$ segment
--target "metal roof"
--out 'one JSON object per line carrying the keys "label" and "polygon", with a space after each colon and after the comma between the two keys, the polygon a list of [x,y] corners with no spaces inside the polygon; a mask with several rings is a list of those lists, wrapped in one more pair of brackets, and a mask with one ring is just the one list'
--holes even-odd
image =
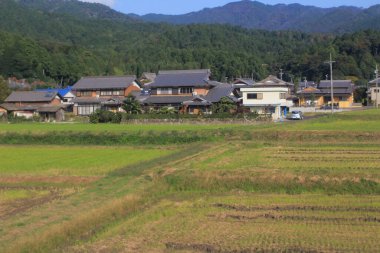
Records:
{"label": "metal roof", "polygon": [[61,97],[65,97],[70,91],[71,93],[72,87],[73,86],[68,86],[68,87],[61,89],[55,89],[51,88],[45,89],[37,89],[34,91],[41,92],[57,92]]}
{"label": "metal roof", "polygon": [[75,90],[104,90],[121,89],[125,89],[132,85],[135,80],[136,80],[136,76],[104,76],[102,77],[84,77],[81,79],[74,85],[72,89]]}
{"label": "metal roof", "polygon": [[209,86],[208,82],[211,74],[210,70],[176,70],[174,71],[160,71],[153,83],[149,84],[149,88],[168,87],[204,87]]}
{"label": "metal roof", "polygon": [[25,102],[50,102],[59,94],[55,91],[40,92],[34,91],[15,91],[10,94],[10,96],[4,101],[8,103]]}

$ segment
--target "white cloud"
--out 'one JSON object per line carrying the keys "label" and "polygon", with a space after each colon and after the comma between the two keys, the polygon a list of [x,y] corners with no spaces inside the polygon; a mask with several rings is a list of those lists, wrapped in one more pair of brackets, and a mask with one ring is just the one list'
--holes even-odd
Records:
{"label": "white cloud", "polygon": [[115,0],[82,0],[80,1],[94,3],[99,3],[112,7],[115,5]]}

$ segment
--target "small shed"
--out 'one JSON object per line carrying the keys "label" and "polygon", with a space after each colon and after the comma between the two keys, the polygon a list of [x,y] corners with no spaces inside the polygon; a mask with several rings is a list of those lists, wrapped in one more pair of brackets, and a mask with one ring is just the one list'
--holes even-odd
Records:
{"label": "small shed", "polygon": [[46,122],[55,121],[60,122],[65,120],[65,106],[61,106],[42,106],[37,109],[37,111],[43,121],[48,121]]}

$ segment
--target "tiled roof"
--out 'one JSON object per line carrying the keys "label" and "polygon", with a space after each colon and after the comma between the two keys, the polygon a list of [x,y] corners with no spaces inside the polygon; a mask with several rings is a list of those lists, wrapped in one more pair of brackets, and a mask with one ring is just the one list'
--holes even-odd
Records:
{"label": "tiled roof", "polygon": [[[351,80],[333,80],[333,87],[336,88],[340,88],[351,89],[353,86],[353,84]],[[331,86],[331,81],[329,80],[322,80],[318,86],[320,88],[330,88]]]}
{"label": "tiled roof", "polygon": [[59,94],[55,91],[51,92],[50,91],[46,92],[26,91],[15,91],[11,93],[11,95],[4,101],[8,103],[17,102],[50,102]]}
{"label": "tiled roof", "polygon": [[85,77],[80,80],[74,85],[72,89],[75,90],[97,90],[118,89],[125,89],[132,85],[135,80],[136,80],[136,76],[105,76],[103,77]]}
{"label": "tiled roof", "polygon": [[237,78],[234,82],[234,84],[241,84],[245,85],[252,86],[256,83],[255,82],[253,79],[243,78]]}
{"label": "tiled roof", "polygon": [[227,97],[230,98],[235,101],[236,99],[232,94],[234,88],[231,84],[219,83],[219,84],[214,87],[215,88],[210,89],[208,93],[205,97],[205,99],[213,103],[216,103],[220,101],[223,97]]}
{"label": "tiled roof", "polygon": [[1,104],[0,107],[5,109],[8,111],[28,111],[47,112],[57,112],[58,110],[66,108],[66,106],[64,105],[42,105],[44,106],[38,105],[25,105],[19,106],[14,104],[10,104],[4,103],[6,104]]}
{"label": "tiled roof", "polygon": [[173,71],[160,71],[154,82],[148,85],[150,88],[167,87],[203,87],[208,86],[207,80],[209,81],[210,74],[210,70],[177,70]]}
{"label": "tiled roof", "polygon": [[295,85],[292,83],[286,82],[272,75],[270,75],[265,79],[259,82],[255,83],[255,86],[263,86],[274,87],[272,86],[279,87],[290,87]]}

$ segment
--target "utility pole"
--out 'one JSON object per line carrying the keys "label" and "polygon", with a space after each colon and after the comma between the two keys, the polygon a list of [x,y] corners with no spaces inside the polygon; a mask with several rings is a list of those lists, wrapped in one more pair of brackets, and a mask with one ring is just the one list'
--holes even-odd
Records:
{"label": "utility pole", "polygon": [[283,74],[283,69],[280,69],[280,79],[283,80],[283,78],[284,72]]}
{"label": "utility pole", "polygon": [[376,79],[376,88],[374,94],[375,92],[376,98],[376,106],[377,110],[379,108],[378,97],[379,93],[379,89],[378,84],[379,86],[379,74],[378,65],[376,65],[376,71],[375,69]]}
{"label": "utility pole", "polygon": [[331,92],[331,111],[333,115],[334,113],[334,98],[333,81],[333,63],[334,63],[336,62],[332,60],[332,55],[330,52],[330,60],[324,63],[331,65],[330,66],[330,76]]}

